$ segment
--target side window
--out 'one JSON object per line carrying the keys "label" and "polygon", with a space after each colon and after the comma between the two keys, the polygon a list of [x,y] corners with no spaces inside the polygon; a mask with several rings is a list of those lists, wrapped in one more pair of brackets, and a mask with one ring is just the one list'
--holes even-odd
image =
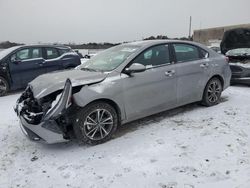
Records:
{"label": "side window", "polygon": [[152,50],[153,49],[149,50],[148,51],[144,53],[144,59],[151,59],[152,58],[152,54],[153,54]]}
{"label": "side window", "polygon": [[53,59],[59,57],[59,55],[57,49],[53,48],[45,48],[46,58],[47,59]]}
{"label": "side window", "polygon": [[32,59],[38,58],[42,57],[42,52],[41,48],[26,48],[28,49],[23,49],[19,51],[18,51],[13,55],[11,56],[11,60],[12,62],[16,61],[20,61]]}
{"label": "side window", "polygon": [[160,45],[152,47],[145,51],[135,58],[133,62],[135,63],[139,63],[144,65],[148,68],[160,65],[166,64],[170,64],[170,56],[169,49],[168,45]]}
{"label": "side window", "polygon": [[18,61],[30,59],[29,53],[29,49],[23,49],[17,52],[16,53],[13,58],[10,59],[14,60],[20,60]]}
{"label": "side window", "polygon": [[33,59],[37,58],[41,58],[42,56],[42,49],[40,48],[33,48],[31,49],[30,50],[32,60]]}
{"label": "side window", "polygon": [[200,59],[200,55],[198,47],[192,46],[194,45],[184,44],[173,44],[176,56],[177,62],[180,62],[191,61]]}
{"label": "side window", "polygon": [[65,49],[67,48],[63,49],[59,49],[60,56],[61,55],[63,55],[65,53],[70,52],[70,49]]}

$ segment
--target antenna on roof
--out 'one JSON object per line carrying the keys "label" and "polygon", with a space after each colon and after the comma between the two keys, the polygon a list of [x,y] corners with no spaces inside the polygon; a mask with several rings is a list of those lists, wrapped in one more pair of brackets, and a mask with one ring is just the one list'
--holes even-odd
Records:
{"label": "antenna on roof", "polygon": [[190,16],[189,29],[189,38],[188,36],[189,40],[191,40],[191,36],[192,22],[192,16]]}

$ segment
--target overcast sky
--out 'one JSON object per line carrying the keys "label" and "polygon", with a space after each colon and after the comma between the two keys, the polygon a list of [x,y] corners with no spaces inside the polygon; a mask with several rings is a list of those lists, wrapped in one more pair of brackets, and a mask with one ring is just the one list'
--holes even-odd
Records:
{"label": "overcast sky", "polygon": [[138,40],[153,35],[166,35],[169,37],[180,37],[188,35],[189,20],[189,16],[193,16],[193,29],[221,26],[236,24],[250,23],[250,0],[0,0],[0,41],[4,41],[8,40],[17,42],[30,43],[35,43],[40,42],[44,43],[63,42],[73,42],[77,43],[94,42],[117,42]]}

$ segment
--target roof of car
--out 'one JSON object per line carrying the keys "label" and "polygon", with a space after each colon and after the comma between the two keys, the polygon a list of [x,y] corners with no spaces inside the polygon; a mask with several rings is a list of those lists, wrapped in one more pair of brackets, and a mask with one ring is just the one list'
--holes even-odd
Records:
{"label": "roof of car", "polygon": [[191,41],[183,40],[146,40],[144,41],[138,41],[127,43],[122,44],[122,45],[126,46],[138,46],[143,49],[145,49],[155,45],[165,44],[170,43],[181,43],[193,45],[201,48],[208,52],[209,52],[209,56],[215,56],[219,55],[218,53],[213,50],[208,48],[204,45],[203,44]]}
{"label": "roof of car", "polygon": [[123,44],[126,45],[131,45],[146,46],[155,45],[165,43],[187,43],[200,46],[201,44],[191,41],[181,40],[146,40],[142,41],[137,41]]}

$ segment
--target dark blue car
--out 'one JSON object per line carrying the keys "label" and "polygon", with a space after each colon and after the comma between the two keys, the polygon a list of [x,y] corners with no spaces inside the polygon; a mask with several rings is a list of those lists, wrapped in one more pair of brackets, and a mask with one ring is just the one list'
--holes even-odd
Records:
{"label": "dark blue car", "polygon": [[74,52],[71,48],[65,46],[45,45],[26,45],[22,46],[19,46],[0,51],[0,96],[5,95],[8,91],[13,90],[24,88],[26,87],[28,83],[38,76],[42,74],[58,70],[67,69],[73,68],[81,64],[80,58],[78,54]]}

